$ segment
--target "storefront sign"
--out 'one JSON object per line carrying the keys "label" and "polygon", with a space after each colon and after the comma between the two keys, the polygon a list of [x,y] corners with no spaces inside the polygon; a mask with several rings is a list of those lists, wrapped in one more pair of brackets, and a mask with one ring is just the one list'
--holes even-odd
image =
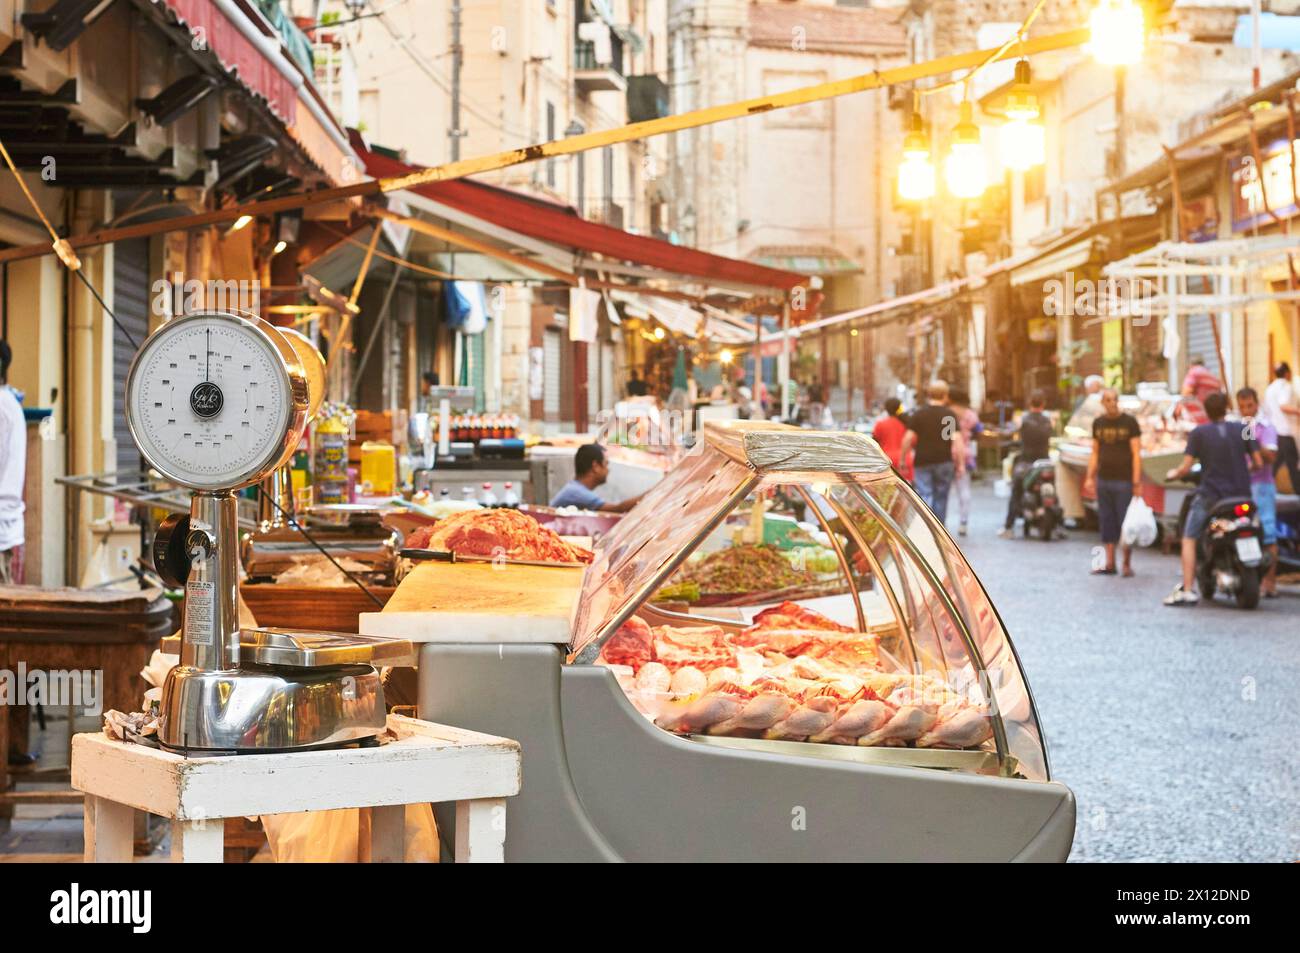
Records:
{"label": "storefront sign", "polygon": [[[1261,148],[1261,169],[1257,169],[1254,157],[1250,152],[1236,155],[1230,162],[1232,189],[1232,217],[1234,231],[1247,231],[1272,222],[1274,214],[1283,219],[1293,216],[1298,212],[1291,160],[1291,148],[1284,138]],[[1300,153],[1300,141],[1295,147]]]}

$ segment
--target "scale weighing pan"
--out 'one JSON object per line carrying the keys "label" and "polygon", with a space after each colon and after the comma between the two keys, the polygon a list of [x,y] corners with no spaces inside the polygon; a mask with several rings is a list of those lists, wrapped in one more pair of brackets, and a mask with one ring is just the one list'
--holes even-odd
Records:
{"label": "scale weighing pan", "polygon": [[[297,668],[322,668],[335,666],[365,664],[391,666],[412,665],[415,656],[412,644],[405,640],[369,637],[346,633],[319,631],[298,631],[273,627],[241,629],[240,647],[242,660],[261,665]],[[171,654],[179,654],[181,639],[177,633],[162,640],[162,651]]]}

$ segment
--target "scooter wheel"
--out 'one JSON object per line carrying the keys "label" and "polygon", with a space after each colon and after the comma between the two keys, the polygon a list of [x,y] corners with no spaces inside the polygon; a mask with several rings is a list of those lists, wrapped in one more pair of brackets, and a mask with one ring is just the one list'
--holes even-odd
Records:
{"label": "scooter wheel", "polygon": [[1240,573],[1240,584],[1235,594],[1237,606],[1244,609],[1253,609],[1257,607],[1260,599],[1260,577],[1257,570],[1243,568]]}
{"label": "scooter wheel", "polygon": [[1200,567],[1197,574],[1197,581],[1200,592],[1201,599],[1208,601],[1213,599],[1216,589],[1216,577],[1212,566],[1205,564]]}

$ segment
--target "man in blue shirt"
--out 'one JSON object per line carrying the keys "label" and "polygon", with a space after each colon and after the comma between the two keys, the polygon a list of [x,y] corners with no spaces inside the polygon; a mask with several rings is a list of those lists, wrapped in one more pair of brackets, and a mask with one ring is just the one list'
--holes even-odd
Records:
{"label": "man in blue shirt", "polygon": [[1189,508],[1183,530],[1181,548],[1183,581],[1163,603],[1170,606],[1196,605],[1200,598],[1194,588],[1197,541],[1208,523],[1210,511],[1219,500],[1231,497],[1252,498],[1249,467],[1257,469],[1262,466],[1258,443],[1246,433],[1248,427],[1240,422],[1226,421],[1227,397],[1220,391],[1207,396],[1202,404],[1210,421],[1195,428],[1188,437],[1182,464],[1168,472],[1166,479],[1174,482],[1185,477],[1198,459],[1201,465],[1200,483]]}
{"label": "man in blue shirt", "polygon": [[606,502],[593,491],[607,481],[609,469],[604,450],[599,444],[592,443],[579,447],[575,455],[575,479],[568,482],[550,501],[550,506],[556,508],[571,506],[583,509],[602,512],[623,513],[633,508],[640,501],[641,495],[616,503]]}

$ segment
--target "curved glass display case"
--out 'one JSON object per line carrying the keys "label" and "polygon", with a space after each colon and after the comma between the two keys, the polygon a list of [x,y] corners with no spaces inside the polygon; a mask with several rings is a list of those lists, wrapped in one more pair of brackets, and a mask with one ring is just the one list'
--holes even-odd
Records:
{"label": "curved glass display case", "polygon": [[982,585],[952,539],[870,439],[860,434],[812,431],[761,422],[730,421],[707,424],[698,445],[602,540],[586,573],[569,655],[570,664],[608,666],[636,709],[663,731],[706,744],[863,762],[923,766],[1048,781],[1047,755],[1030,691],[1008,634]]}

